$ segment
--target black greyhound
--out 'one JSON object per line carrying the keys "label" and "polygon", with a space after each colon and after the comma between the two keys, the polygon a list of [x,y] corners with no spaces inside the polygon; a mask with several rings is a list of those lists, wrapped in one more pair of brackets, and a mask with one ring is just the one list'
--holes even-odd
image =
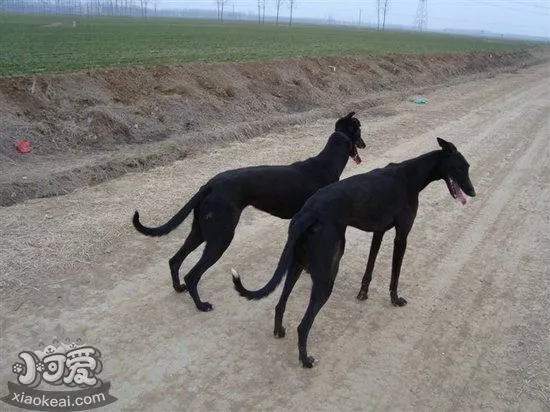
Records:
{"label": "black greyhound", "polygon": [[[136,210],[133,219],[134,226],[140,233],[150,236],[161,236],[173,231],[194,209],[194,217],[190,234],[180,249],[169,261],[173,287],[178,292],[188,290],[200,312],[212,310],[212,304],[200,300],[197,286],[204,272],[219,260],[230,244],[243,209],[249,205],[283,219],[289,219],[301,209],[307,199],[319,189],[338,180],[350,156],[357,163],[362,162],[356,148],[364,148],[365,144],[361,137],[361,126],[359,120],[353,117],[356,112],[351,112],[344,117],[337,120],[335,124],[335,131],[329,138],[325,147],[317,156],[285,166],[257,166],[225,171],[215,176],[203,186],[178,213],[162,226],[155,228],[149,228],[142,225],[139,220],[139,215]],[[179,270],[184,259],[203,242],[207,243],[199,261],[184,278],[184,284],[180,284]]]}
{"label": "black greyhound", "polygon": [[469,196],[475,196],[475,191],[469,178],[469,164],[453,144],[437,138],[442,150],[437,150],[397,164],[392,163],[385,167],[351,177],[325,187],[312,196],[290,222],[288,239],[273,277],[264,287],[256,291],[250,291],[244,288],[236,271],[232,270],[235,289],[249,299],[260,299],[273,292],[286,273],[286,279],[283,291],[275,310],[275,321],[274,336],[284,338],[285,330],[281,324],[288,297],[303,269],[310,273],[313,282],[310,301],[305,314],[298,328],[299,357],[304,367],[312,367],[314,359],[307,355],[307,337],[316,315],[330,296],[345,246],[345,231],[347,226],[352,226],[361,230],[374,233],[367,265],[358,299],[366,300],[375,262],[384,233],[395,226],[395,234],[390,291],[391,303],[396,306],[403,306],[407,303],[405,299],[398,296],[397,289],[401,266],[407,242],[407,237],[415,219],[418,206],[418,194],[431,182],[441,179],[446,181],[451,196],[465,205],[466,201],[465,193]]}

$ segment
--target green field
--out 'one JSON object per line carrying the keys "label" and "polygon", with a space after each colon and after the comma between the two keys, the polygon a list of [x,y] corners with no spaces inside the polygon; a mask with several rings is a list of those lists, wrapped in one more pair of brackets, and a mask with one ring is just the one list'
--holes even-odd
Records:
{"label": "green field", "polygon": [[[0,18],[0,76],[49,72],[71,71],[88,68],[141,65],[150,66],[195,61],[237,61],[274,59],[307,56],[337,55],[341,56],[389,53],[413,53],[516,50],[528,46],[525,42],[405,32],[378,32],[370,30],[329,26],[309,26],[303,25],[287,26],[261,25],[251,22],[224,22],[159,18],[146,20],[142,19],[101,17],[26,16],[2,14]],[[76,20],[76,28],[71,24]]]}

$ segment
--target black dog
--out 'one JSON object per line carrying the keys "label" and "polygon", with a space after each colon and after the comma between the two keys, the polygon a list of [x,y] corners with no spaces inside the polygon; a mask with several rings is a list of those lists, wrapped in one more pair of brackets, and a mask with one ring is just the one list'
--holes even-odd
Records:
{"label": "black dog", "polygon": [[273,277],[264,287],[256,291],[250,291],[244,288],[235,270],[233,279],[236,290],[249,299],[260,299],[273,292],[286,273],[287,277],[281,297],[275,309],[275,324],[274,333],[276,337],[284,337],[286,331],[281,324],[288,297],[303,269],[310,273],[313,281],[311,296],[307,310],[298,328],[299,357],[304,367],[312,367],[314,359],[306,354],[307,337],[315,317],[330,296],[345,246],[345,230],[348,225],[369,232],[374,232],[369,258],[358,299],[366,300],[375,262],[384,233],[394,226],[396,232],[394,247],[390,288],[391,303],[401,307],[407,303],[405,299],[398,296],[397,289],[401,265],[407,242],[407,237],[415,219],[418,206],[418,194],[431,182],[441,179],[446,181],[451,196],[465,205],[466,201],[464,194],[474,197],[475,192],[469,177],[469,165],[453,144],[437,138],[442,150],[437,150],[409,160],[348,178],[325,187],[310,198],[290,223],[288,239]]}
{"label": "black dog", "polygon": [[[356,148],[364,148],[365,144],[361,137],[361,126],[353,111],[335,123],[335,131],[329,138],[325,147],[317,156],[285,166],[260,166],[243,168],[220,173],[204,185],[179,212],[165,224],[156,228],[146,228],[140,222],[137,210],[133,218],[133,224],[140,233],[150,236],[159,236],[167,234],[183,222],[190,212],[194,209],[194,218],[191,231],[184,244],[180,249],[169,261],[173,287],[178,292],[188,290],[198,309],[202,311],[212,310],[212,304],[200,300],[197,286],[204,272],[218,261],[230,244],[243,209],[249,205],[283,219],[289,219],[301,209],[307,199],[319,189],[338,180],[350,156],[358,163],[362,162]],[[199,261],[184,278],[185,283],[180,285],[179,270],[185,258],[203,242],[207,242],[204,251]]]}

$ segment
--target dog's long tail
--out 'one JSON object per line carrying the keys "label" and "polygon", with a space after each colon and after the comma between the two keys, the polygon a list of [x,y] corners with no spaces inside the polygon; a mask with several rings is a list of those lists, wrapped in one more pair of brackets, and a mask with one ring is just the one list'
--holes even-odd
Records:
{"label": "dog's long tail", "polygon": [[282,254],[275,272],[273,276],[265,286],[255,291],[248,290],[244,287],[238,274],[234,269],[232,269],[234,286],[237,292],[242,296],[250,300],[257,300],[265,297],[272,293],[280,283],[287,271],[294,258],[295,247],[303,238],[304,233],[309,229],[316,219],[312,213],[305,213],[300,216],[293,222],[291,222],[288,239],[283,250]]}
{"label": "dog's long tail", "polygon": [[181,208],[170,220],[163,225],[158,227],[146,227],[142,225],[139,219],[139,213],[136,211],[133,217],[133,224],[137,231],[145,235],[154,237],[166,235],[182,223],[189,214],[200,202],[205,196],[209,190],[207,188],[203,187],[190,199],[188,203]]}

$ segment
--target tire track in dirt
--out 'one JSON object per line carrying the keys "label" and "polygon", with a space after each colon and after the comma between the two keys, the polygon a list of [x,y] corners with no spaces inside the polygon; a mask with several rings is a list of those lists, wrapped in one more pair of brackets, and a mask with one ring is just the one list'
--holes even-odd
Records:
{"label": "tire track in dirt", "polygon": [[[297,160],[312,153],[312,146],[322,146],[327,131],[333,127],[332,119],[306,125],[291,130],[298,138],[278,134],[262,139],[256,139],[252,145],[265,146],[266,150],[256,150],[253,156],[242,156],[249,149],[248,144],[235,144],[227,148],[211,150],[193,159],[178,163],[171,167],[157,169],[148,173],[132,174],[123,179],[102,185],[100,189],[91,188],[86,191],[77,191],[73,196],[31,201],[10,209],[5,218],[0,213],[0,221],[5,229],[5,243],[0,245],[6,266],[0,265],[0,270],[6,274],[2,281],[13,287],[31,287],[32,272],[54,272],[66,269],[68,257],[74,270],[88,269],[95,257],[110,253],[122,236],[127,237],[134,235],[126,223],[126,215],[119,212],[126,208],[130,214],[138,198],[140,209],[147,213],[151,207],[160,220],[174,211],[212,174],[223,169],[265,162]],[[489,103],[499,99],[499,93],[505,94],[512,93],[521,88],[525,76],[533,76],[532,70],[515,74],[503,74],[501,79],[496,78],[463,84],[458,87],[445,87],[431,94],[429,106],[411,109],[409,102],[399,105],[394,113],[401,120],[388,122],[366,110],[365,131],[369,145],[364,156],[366,160],[362,168],[350,167],[345,171],[344,176],[360,172],[395,159],[385,153],[390,143],[406,141],[411,136],[424,134],[434,121],[454,121],[455,116],[481,119],[479,115],[467,114],[472,106],[476,112],[486,110],[477,108],[477,103],[489,98]],[[279,147],[274,139],[291,139],[297,150]],[[34,259],[26,265],[19,264],[23,253],[33,255]],[[250,215],[255,219],[258,214],[244,212],[242,222],[248,222]],[[94,236],[74,236],[81,228],[88,233],[93,232]],[[168,239],[168,247],[177,247],[177,240]],[[34,236],[34,234],[47,229],[48,236]],[[97,193],[108,193],[107,198],[97,199]],[[32,219],[38,206],[32,205],[40,205],[40,211],[36,219]],[[86,211],[79,210],[81,204],[90,204]],[[153,245],[157,251],[161,250],[160,242]],[[151,243],[144,240],[141,244],[151,247]],[[306,142],[301,135],[309,131]],[[63,250],[62,254],[55,252],[56,248]],[[414,153],[415,143],[409,147]],[[540,77],[540,70],[534,73]],[[230,166],[228,159],[234,159]],[[433,146],[425,146],[428,151]]]}
{"label": "tire track in dirt", "polygon": [[[434,355],[445,357],[452,371],[442,369],[436,370],[430,362],[422,371],[433,387],[444,387],[445,392],[452,395],[452,403],[444,405],[445,409],[479,409],[484,403],[495,402],[492,396],[509,401],[515,400],[508,395],[511,383],[485,385],[483,392],[494,391],[490,396],[485,395],[480,388],[471,382],[475,376],[484,375],[495,378],[491,370],[495,370],[500,379],[510,379],[512,372],[501,368],[496,364],[489,365],[484,361],[487,356],[498,352],[492,350],[502,342],[502,329],[506,330],[505,324],[513,324],[517,319],[509,308],[510,300],[521,300],[521,304],[528,304],[530,299],[520,295],[523,291],[515,286],[514,278],[521,275],[521,258],[526,255],[532,235],[543,222],[539,219],[526,220],[519,212],[518,199],[532,199],[530,206],[540,210],[544,202],[548,202],[549,190],[542,191],[539,184],[533,184],[531,173],[548,166],[549,153],[547,144],[548,112],[528,129],[536,138],[513,166],[510,172],[491,194],[488,200],[446,259],[436,273],[457,274],[431,281],[428,289],[441,290],[447,293],[437,293],[436,310],[450,302],[454,317],[433,322],[414,347],[422,352],[422,359],[427,360]],[[532,404],[534,410],[550,406],[550,391],[538,397],[540,402]],[[437,403],[428,397],[419,400],[418,405],[441,408],[441,402]],[[548,391],[550,382],[550,376],[548,372],[537,382]],[[537,344],[540,348],[544,338],[534,329],[533,334],[539,338]],[[544,292],[541,288],[528,285],[531,292]],[[486,341],[484,347],[477,346],[476,341]],[[511,360],[511,364],[516,367],[522,363]],[[543,332],[548,340],[548,328],[543,328]],[[495,318],[500,319],[501,324],[495,325]],[[416,391],[421,393],[421,388],[417,386]],[[505,403],[497,408],[505,408]],[[480,364],[480,371],[475,367]]]}
{"label": "tire track in dirt", "polygon": [[[326,342],[329,341],[330,345],[326,352],[325,351],[325,356],[334,356],[335,353],[338,353],[338,345],[335,345],[334,336],[344,333],[345,335],[345,330],[349,329],[356,330],[356,329],[345,324],[347,320],[346,316],[338,316],[336,320],[337,320],[337,326],[333,329],[328,330],[326,325],[325,323],[329,321],[323,323],[322,316],[318,318],[322,325],[317,327],[319,329],[323,328],[323,331],[317,331],[314,333],[319,333],[317,340]],[[280,348],[286,359],[294,361],[295,356],[294,352],[295,348],[295,338],[290,333],[291,344],[281,347],[281,345],[275,343],[271,345],[276,345]],[[529,90],[517,96],[517,100],[512,101],[509,105],[504,105],[502,110],[511,109],[519,104],[517,102],[524,100],[528,95],[532,95],[532,90]],[[308,290],[305,286],[301,291],[297,291],[294,295],[293,299],[299,300],[302,304],[307,298],[307,294]],[[273,303],[271,301],[269,307],[265,312],[263,307],[259,309],[259,316],[264,316],[264,320],[271,320]],[[253,322],[252,327],[254,329],[258,326],[263,328],[261,332],[263,337],[264,329],[267,334],[270,332],[270,327],[269,322],[267,326],[261,323]],[[274,358],[267,360],[267,354],[261,359],[257,359],[258,362],[266,362],[271,364],[278,361],[277,359],[280,355],[276,353],[275,354]],[[334,374],[335,368],[332,367],[336,365],[326,364],[322,359],[320,368],[324,368],[332,374]],[[298,310],[298,313],[291,313],[288,317],[292,318],[293,317],[297,319],[293,321],[293,325],[297,324],[302,314],[302,310]],[[318,390],[319,399],[325,399],[320,395],[331,389],[327,387],[326,388],[322,388]],[[413,147],[417,147],[418,141],[410,143],[410,150],[403,151],[403,153],[409,153],[412,151]],[[336,290],[331,300],[340,301],[339,296],[336,296]],[[367,257],[363,256],[362,257],[360,265],[363,266],[366,258]],[[441,198],[448,195],[440,189],[438,189],[442,194]],[[354,279],[353,289],[355,293],[356,283],[358,280]],[[345,299],[350,299],[349,289],[346,294]],[[312,380],[319,380],[323,381],[323,379],[319,379],[319,376],[316,375]],[[330,312],[331,319],[336,317],[334,313]],[[340,353],[349,353],[349,351],[341,350],[340,349]],[[494,146],[490,145],[492,151],[496,150]],[[342,306],[342,302],[338,302],[340,310]],[[396,151],[403,150],[400,146]],[[317,350],[321,353],[321,349],[327,349],[325,348],[321,348]],[[415,297],[418,301],[422,297]],[[335,308],[331,308],[326,310],[331,311]],[[267,351],[271,352],[270,348],[266,348]],[[353,248],[353,246],[349,246],[348,249]],[[384,293],[384,303],[386,298]],[[347,312],[347,307],[346,309],[342,312]],[[322,332],[327,330],[329,331],[325,333]],[[470,214],[474,215],[475,211]],[[343,279],[339,278],[339,282]],[[512,139],[509,141],[513,143]],[[342,273],[340,277],[344,276]],[[287,355],[288,351],[291,353]],[[310,396],[311,394],[309,391],[308,393]],[[427,146],[430,146],[429,142]],[[315,345],[318,345],[316,341]],[[382,391],[383,387],[380,388]],[[384,291],[386,288],[384,286]],[[338,362],[340,364],[343,362]],[[470,119],[466,119],[469,121]],[[491,127],[490,125],[487,127]],[[466,149],[464,152],[466,153]],[[339,289],[343,289],[342,287]]]}
{"label": "tire track in dirt", "polygon": [[[221,410],[236,409],[377,410],[414,409],[433,410],[479,409],[476,398],[493,408],[539,410],[545,401],[545,376],[541,368],[549,353],[540,350],[542,334],[532,333],[533,327],[543,331],[550,317],[543,303],[549,288],[526,279],[513,289],[500,285],[498,276],[479,276],[479,265],[501,269],[503,279],[513,279],[517,261],[533,274],[550,264],[543,256],[548,244],[548,150],[534,150],[548,134],[547,66],[434,91],[428,95],[430,105],[412,109],[409,103],[395,104],[394,116],[370,118],[364,122],[370,141],[362,167],[348,166],[345,177],[434,149],[437,134],[454,142],[472,163],[472,178],[480,195],[464,209],[453,203],[443,183],[430,186],[421,195],[419,214],[410,239],[400,283],[403,294],[410,298],[408,307],[396,310],[389,305],[388,291],[392,236],[388,234],[378,259],[372,291],[366,304],[354,300],[367,259],[370,235],[348,229],[348,245],[333,295],[315,322],[310,341],[311,352],[321,360],[317,368],[306,372],[298,364],[295,328],[305,311],[310,283],[306,274],[289,301],[286,318],[287,338],[277,342],[271,335],[273,310],[281,290],[256,304],[241,300],[231,288],[229,268],[239,264],[250,287],[264,283],[277,263],[288,223],[251,210],[244,213],[231,248],[201,283],[201,293],[218,307],[207,315],[195,311],[188,296],[172,293],[166,262],[188,233],[188,221],[175,235],[155,240],[136,236],[128,222],[136,202],[153,224],[163,221],[211,175],[228,167],[298,159],[322,146],[334,122],[329,119],[245,144],[232,145],[170,167],[133,175],[56,199],[46,199],[1,210],[0,220],[13,236],[8,246],[20,251],[31,241],[36,246],[29,254],[37,260],[20,262],[36,269],[35,274],[5,266],[6,274],[41,289],[23,289],[25,302],[19,309],[3,310],[2,332],[1,382],[7,381],[12,358],[22,345],[30,348],[51,331],[59,335],[79,333],[105,353],[105,374],[113,383],[113,394],[120,400],[107,410]],[[528,171],[516,164],[518,158],[536,151],[528,170],[541,176],[531,186],[524,183]],[[493,366],[497,355],[508,361],[492,375],[476,370],[477,361]],[[90,260],[87,264],[70,266],[75,253]],[[61,245],[54,266],[43,252],[54,253],[53,247]],[[511,257],[500,265],[495,262],[504,247]],[[516,318],[500,296],[515,300]],[[196,261],[199,250],[187,261],[182,273]],[[506,191],[515,181],[521,188],[511,195]],[[494,395],[475,392],[476,388],[493,388]],[[498,325],[509,314],[507,329],[500,331]],[[485,295],[485,285],[493,286],[495,297]],[[531,249],[525,242],[531,237],[538,239]],[[518,396],[499,398],[508,389]],[[532,291],[539,291],[540,299],[528,299]],[[523,226],[522,217],[536,218]],[[521,368],[516,376],[506,368]],[[450,258],[456,252],[461,265]],[[53,214],[53,219],[44,219],[43,213]],[[494,194],[506,204],[495,203]],[[475,232],[478,223],[484,235]],[[437,353],[443,347],[447,357]],[[500,345],[496,352],[487,349]]]}
{"label": "tire track in dirt", "polygon": [[[412,298],[418,301],[427,300],[432,302],[431,306],[416,307],[407,315],[414,316],[416,323],[424,321],[430,326],[429,319],[446,301],[453,300],[449,295],[451,287],[461,273],[463,267],[470,261],[475,262],[472,255],[482,242],[488,238],[501,213],[514,193],[514,187],[525,178],[523,174],[526,166],[536,160],[544,159],[547,154],[543,149],[548,139],[544,132],[550,110],[548,103],[542,109],[536,107],[544,98],[549,91],[542,84],[537,84],[508,99],[500,105],[504,111],[513,115],[493,122],[485,120],[485,124],[480,133],[464,143],[457,143],[459,148],[472,163],[472,171],[477,167],[494,171],[496,164],[498,173],[489,173],[492,177],[490,186],[480,196],[486,199],[476,211],[464,210],[463,215],[475,217],[468,222],[468,217],[457,220],[463,232],[453,230],[453,236],[446,236],[447,241],[438,245],[440,251],[428,262],[421,258],[418,266],[430,267],[435,263],[437,268],[432,276],[425,280],[427,284],[419,294]],[[367,321],[367,325],[359,326],[362,320],[354,320],[342,326],[340,337],[328,345],[322,345],[329,351],[324,355],[331,358],[338,353],[353,353],[353,346],[358,343],[352,338],[353,331],[364,329],[369,330],[373,322],[375,323],[373,335],[388,335],[388,341],[407,328],[408,318],[392,317],[392,324],[380,326],[376,321]],[[414,355],[415,347],[433,347],[427,343],[434,339],[441,340],[441,331],[445,330],[444,324],[438,323],[436,327],[431,327],[423,332],[416,332],[415,336],[429,336],[412,347],[403,343],[403,354],[412,351]],[[352,356],[335,364],[329,359],[327,364],[321,363],[323,370],[318,380],[324,382],[327,374],[333,374],[336,369],[346,370],[359,360]],[[376,358],[384,360],[375,364],[373,369],[386,368],[398,372],[402,356],[385,355],[378,350]],[[403,370],[409,372],[415,368],[401,368],[402,377],[390,376],[401,383],[394,390],[411,388],[410,382],[416,378]],[[381,397],[371,406],[385,410],[388,406],[396,407],[395,399]],[[444,228],[453,227],[453,223],[449,221],[449,212],[444,216],[433,210],[433,220],[439,222]],[[380,259],[386,259],[383,272],[380,268],[375,272],[382,272],[385,284],[389,278],[389,262],[392,256],[388,253]],[[393,149],[394,152],[411,153],[410,148],[402,149],[408,145],[416,147],[422,137]],[[406,273],[413,253],[408,249],[404,264],[405,276],[414,276],[418,273]],[[382,311],[389,310],[385,301],[385,308],[379,309],[369,307],[367,311],[374,311],[372,318],[385,317]],[[384,338],[374,338],[368,343],[374,348],[384,347]],[[387,387],[388,382],[372,382],[381,392],[392,393]],[[509,131],[510,137],[495,144],[495,137],[501,131]],[[340,377],[352,386],[354,382],[365,382],[366,376],[348,379]],[[500,164],[494,162],[503,153],[514,153],[514,156],[505,156],[509,160]],[[527,139],[518,140],[514,129],[527,131]],[[523,150],[527,150],[515,165],[511,161]],[[348,248],[358,248],[348,234]],[[353,290],[358,289],[361,276],[356,276]],[[440,196],[448,196],[445,189],[438,188]],[[430,397],[417,407],[429,406]],[[348,289],[346,295],[337,298],[350,300],[350,294]],[[330,388],[322,387],[317,390],[319,395]],[[513,166],[511,172],[501,173],[507,167]],[[330,334],[324,333],[322,340],[330,339]],[[383,288],[384,297],[387,301],[387,288]],[[414,337],[401,338],[409,343]],[[418,220],[422,221],[427,218],[419,214]],[[481,145],[491,149],[479,151]],[[362,362],[367,370],[372,365]],[[457,121],[455,127],[460,127],[462,121]],[[443,258],[443,262],[437,266],[436,262]],[[445,317],[442,322],[449,322],[449,318]],[[391,236],[385,241],[391,243]],[[348,303],[348,310],[354,310]],[[433,408],[442,407],[436,403]],[[469,119],[465,119],[469,129]],[[427,251],[420,249],[420,254]],[[369,300],[368,305],[375,304]],[[525,143],[532,143],[528,147]],[[414,268],[410,272],[417,272]]]}

